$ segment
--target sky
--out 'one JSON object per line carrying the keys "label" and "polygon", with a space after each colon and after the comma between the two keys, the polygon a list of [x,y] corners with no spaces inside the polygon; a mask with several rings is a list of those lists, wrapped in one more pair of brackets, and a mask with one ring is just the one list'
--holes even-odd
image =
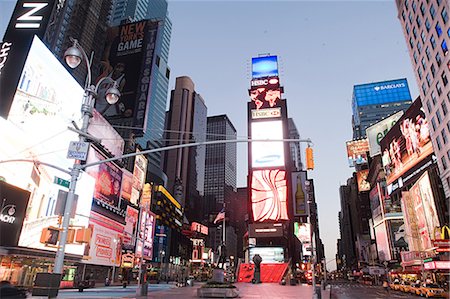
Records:
{"label": "sky", "polygon": [[[418,90],[394,1],[201,1],[169,0],[169,16],[173,24],[169,60],[171,71],[169,90],[175,88],[175,77],[188,76],[194,81],[196,91],[202,95],[208,108],[208,116],[226,114],[237,130],[238,138],[245,138],[247,134],[247,117],[246,106],[251,76],[251,58],[266,53],[279,56],[280,82],[284,87],[289,116],[293,119],[302,138],[309,138],[313,141],[315,169],[307,174],[314,180],[319,217],[319,227],[329,269],[335,269],[336,242],[339,237],[338,213],[340,209],[339,186],[345,184],[353,170],[348,167],[345,142],[352,139],[351,114],[352,85],[401,78],[407,78],[413,100],[419,95]],[[241,142],[238,146],[237,187],[245,187],[247,172],[247,146]],[[0,37],[2,37],[15,3],[13,0],[0,0]]]}

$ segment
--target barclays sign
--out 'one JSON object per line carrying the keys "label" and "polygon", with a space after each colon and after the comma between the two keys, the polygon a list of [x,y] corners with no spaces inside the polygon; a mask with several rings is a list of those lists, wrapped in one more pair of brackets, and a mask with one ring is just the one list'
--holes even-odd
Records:
{"label": "barclays sign", "polygon": [[404,83],[398,83],[394,84],[389,84],[377,86],[374,86],[374,90],[376,91],[380,91],[390,89],[402,88],[406,87],[406,84]]}

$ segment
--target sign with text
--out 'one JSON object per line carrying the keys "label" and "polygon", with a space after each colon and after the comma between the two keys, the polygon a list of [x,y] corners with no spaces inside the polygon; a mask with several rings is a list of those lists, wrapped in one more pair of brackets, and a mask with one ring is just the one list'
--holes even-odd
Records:
{"label": "sign with text", "polygon": [[371,126],[366,129],[366,135],[368,139],[369,145],[369,153],[371,157],[381,153],[380,143],[383,138],[395,124],[400,118],[403,114],[403,111],[400,111],[386,118]]}
{"label": "sign with text", "polygon": [[367,153],[369,150],[369,146],[368,139],[361,139],[359,140],[355,140],[346,142],[347,152],[349,167],[355,167],[355,165],[359,165],[364,164],[368,162],[367,157]]}
{"label": "sign with text", "polygon": [[90,144],[89,142],[73,141],[71,141],[69,145],[67,156],[68,159],[74,159],[84,161],[86,160]]}

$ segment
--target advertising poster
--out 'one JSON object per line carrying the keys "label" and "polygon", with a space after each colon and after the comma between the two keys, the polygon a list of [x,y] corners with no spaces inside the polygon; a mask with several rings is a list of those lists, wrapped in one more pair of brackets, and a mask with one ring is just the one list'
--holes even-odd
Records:
{"label": "advertising poster", "polygon": [[406,234],[405,235],[408,245],[410,251],[422,251],[424,248],[422,244],[418,228],[417,218],[416,216],[413,198],[412,197],[411,192],[407,191],[403,191],[402,196],[401,203],[404,220]]}
{"label": "advertising poster", "polygon": [[405,113],[391,129],[381,141],[382,161],[386,176],[386,180],[388,185],[392,183],[421,161],[430,156],[433,152],[428,123],[420,101],[417,100],[412,103],[410,107]]}
{"label": "advertising poster", "polygon": [[388,261],[392,259],[391,254],[391,252],[389,244],[388,235],[385,220],[378,225],[374,227],[378,252],[379,257],[380,261]]}
{"label": "advertising poster", "polygon": [[371,207],[372,212],[372,216],[375,222],[379,221],[380,218],[382,214],[382,209],[380,203],[380,196],[379,183],[377,182],[376,186],[370,191],[369,196]]}
{"label": "advertising poster", "polygon": [[101,215],[93,212],[90,219],[89,224],[93,231],[91,242],[87,244],[84,253],[85,259],[82,261],[85,263],[108,266],[119,266],[121,262],[123,235],[124,227],[119,223]]}
{"label": "advertising poster", "polygon": [[304,216],[308,215],[306,195],[306,184],[305,186],[306,178],[306,172],[292,172],[292,201],[294,205],[294,216]]}
{"label": "advertising poster", "polygon": [[432,189],[431,190],[431,186],[428,172],[425,172],[418,180],[415,184],[418,184],[421,195],[423,202],[425,217],[426,218],[430,236],[434,239],[435,231],[436,228],[440,228],[440,225]]}
{"label": "advertising poster", "polygon": [[153,212],[147,211],[142,211],[140,229],[139,236],[139,240],[137,241],[136,252],[136,257],[142,257],[142,240],[144,240],[144,249],[143,251],[144,255],[144,259],[149,260],[153,260],[153,241],[155,233],[156,216]]}
{"label": "advertising poster", "polygon": [[135,246],[135,242],[134,238],[136,235],[137,230],[138,226],[139,216],[139,211],[131,206],[127,206],[126,212],[125,223],[123,238],[123,249],[128,250],[134,250]]}
{"label": "advertising poster", "polygon": [[[105,162],[107,163],[98,164],[87,168],[86,171],[87,173],[96,179],[96,183],[95,187],[94,198],[99,201],[109,206],[117,208],[119,203],[121,186],[122,176],[122,170],[112,162]],[[101,154],[92,147],[91,146],[88,156],[87,163],[91,163],[97,161],[105,160],[107,158]]]}
{"label": "advertising poster", "polygon": [[294,234],[297,238],[299,240],[304,244],[311,243],[311,225],[308,223],[302,223],[294,222]]}
{"label": "advertising poster", "polygon": [[101,143],[113,156],[118,157],[123,155],[124,145],[125,143],[123,139],[120,135],[112,126],[97,110],[93,109],[92,113],[93,115],[89,122],[88,133],[95,137],[101,139]]}
{"label": "advertising poster", "polygon": [[147,170],[148,161],[147,160],[144,155],[139,155],[135,156],[135,161],[134,165],[133,174],[132,188],[131,197],[130,201],[134,204],[138,204],[141,195],[141,191],[142,191],[144,187]]}
{"label": "advertising poster", "polygon": [[[110,28],[107,32],[107,40],[101,63],[102,67],[99,77],[95,81],[96,85],[102,80],[99,86],[99,99],[96,103],[96,109],[109,121],[116,119],[132,121],[132,126],[139,128],[136,132],[140,136],[145,129],[145,119],[147,114],[148,100],[151,84],[151,76],[153,59],[158,27],[158,23],[147,20],[143,20],[137,22],[125,24],[115,27]],[[114,80],[121,93],[121,96],[118,102],[112,105],[107,103],[104,96],[108,88],[112,87]]]}
{"label": "advertising poster", "polygon": [[359,140],[355,140],[346,142],[347,152],[349,167],[355,167],[355,165],[357,165],[366,164],[368,160],[367,159],[367,153],[369,150],[369,144],[367,139],[361,139]]}
{"label": "advertising poster", "polygon": [[359,192],[368,191],[370,190],[370,185],[368,181],[367,182],[367,178],[369,171],[370,170],[366,169],[357,172],[357,178],[358,190]]}
{"label": "advertising poster", "polygon": [[121,198],[129,202],[131,201],[132,187],[133,178],[133,174],[129,171],[125,169],[122,169],[123,173],[122,177],[122,181]]}
{"label": "advertising poster", "polygon": [[414,207],[415,219],[417,224],[417,228],[422,247],[422,251],[423,250],[429,249],[432,245],[430,232],[426,218],[425,209],[419,184],[417,181],[410,190]]}
{"label": "advertising poster", "polygon": [[[285,163],[284,150],[284,144],[282,141],[266,142],[251,142],[251,165],[253,169],[257,168],[278,167],[284,167]],[[256,139],[279,140],[283,139],[283,127],[281,119],[280,121],[251,122],[251,131],[252,139]]]}
{"label": "advertising poster", "polygon": [[369,145],[369,153],[371,157],[381,153],[380,143],[383,138],[395,124],[405,112],[400,111],[382,120],[371,126],[366,129],[366,135],[368,139]]}
{"label": "advertising poster", "polygon": [[272,221],[289,220],[287,209],[287,187],[286,172],[281,170],[260,170],[252,172],[251,195],[253,221],[256,222]]}
{"label": "advertising poster", "polygon": [[390,229],[390,236],[391,244],[392,244],[391,248],[398,248],[397,250],[398,252],[407,250],[408,246],[406,239],[406,231],[404,221],[400,219],[393,219],[388,221],[388,222]]}
{"label": "advertising poster", "polygon": [[284,261],[284,249],[281,247],[253,247],[249,249],[250,251],[250,255],[249,259],[250,263],[253,263],[253,257],[257,254],[261,255],[262,260],[261,264],[270,263],[283,263]]}
{"label": "advertising poster", "polygon": [[18,243],[30,196],[30,192],[16,187],[1,181],[0,182],[0,246],[17,246]]}

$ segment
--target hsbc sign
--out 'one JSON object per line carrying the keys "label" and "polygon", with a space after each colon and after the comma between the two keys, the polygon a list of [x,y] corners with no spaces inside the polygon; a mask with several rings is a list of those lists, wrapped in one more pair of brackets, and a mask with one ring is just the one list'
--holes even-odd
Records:
{"label": "hsbc sign", "polygon": [[279,79],[276,77],[270,77],[266,78],[262,78],[256,79],[251,81],[251,86],[252,88],[257,87],[276,86],[278,87],[279,85]]}
{"label": "hsbc sign", "polygon": [[259,109],[256,109],[251,111],[251,115],[252,119],[259,119],[270,118],[281,117],[281,108],[277,107],[278,108]]}

